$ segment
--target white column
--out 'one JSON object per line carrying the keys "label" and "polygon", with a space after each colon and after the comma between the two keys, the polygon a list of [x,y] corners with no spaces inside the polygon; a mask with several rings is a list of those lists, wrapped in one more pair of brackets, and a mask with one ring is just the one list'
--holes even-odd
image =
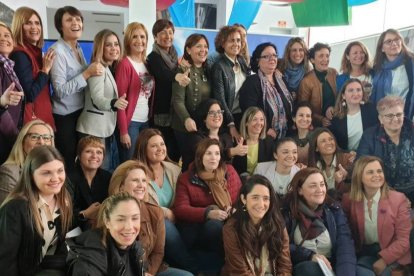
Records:
{"label": "white column", "polygon": [[148,41],[147,45],[148,45],[147,53],[151,52],[153,41],[152,31],[152,27],[156,20],[156,0],[129,0],[129,16],[128,20],[125,20],[125,25],[131,22],[135,21],[144,24],[147,29],[148,33]]}

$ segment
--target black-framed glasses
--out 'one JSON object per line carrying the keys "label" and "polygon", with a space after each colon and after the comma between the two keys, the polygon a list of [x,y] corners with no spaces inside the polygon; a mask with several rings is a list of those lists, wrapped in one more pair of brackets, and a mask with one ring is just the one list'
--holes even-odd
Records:
{"label": "black-framed glasses", "polygon": [[40,140],[41,139],[46,142],[51,142],[54,137],[54,136],[49,134],[45,134],[31,133],[27,133],[26,136],[30,138],[31,141],[36,142]]}
{"label": "black-framed glasses", "polygon": [[395,118],[397,118],[399,120],[403,118],[404,117],[404,113],[400,112],[402,113],[392,113],[381,115],[384,117],[388,120],[391,121]]}
{"label": "black-framed glasses", "polygon": [[278,57],[278,55],[276,54],[267,54],[269,55],[264,55],[259,57],[268,61],[272,60],[273,59],[277,59]]}
{"label": "black-framed glasses", "polygon": [[219,110],[215,111],[208,111],[208,116],[213,117],[219,116],[223,115],[224,111],[225,110]]}

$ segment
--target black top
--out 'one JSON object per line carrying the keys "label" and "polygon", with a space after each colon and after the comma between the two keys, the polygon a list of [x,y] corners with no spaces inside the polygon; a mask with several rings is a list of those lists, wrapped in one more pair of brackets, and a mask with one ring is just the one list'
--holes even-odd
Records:
{"label": "black top", "polygon": [[173,70],[170,69],[159,54],[153,51],[149,54],[147,58],[148,66],[149,73],[154,76],[155,82],[155,92],[151,97],[155,96],[153,106],[153,114],[169,114],[171,110],[172,84],[178,71],[178,66]]}
{"label": "black top", "polygon": [[[274,142],[272,138],[268,136],[264,139],[259,139],[258,154],[258,163],[263,162],[272,161],[273,159]],[[246,173],[247,171],[247,155],[243,155],[245,156],[235,156],[233,159],[233,163],[232,161],[233,166],[239,174]],[[246,144],[246,140],[244,140],[244,144]]]}
{"label": "black top", "polygon": [[[74,198],[73,203],[74,213],[74,217],[77,218],[80,211],[87,209],[90,205],[96,202],[102,203],[108,196],[108,190],[110,181],[112,174],[104,169],[98,168],[97,172],[92,182],[90,187],[79,164],[77,164],[74,170],[69,174],[69,178],[73,186],[74,190]],[[89,226],[86,222],[82,221],[78,221],[79,226],[84,230],[88,230]]]}
{"label": "black top", "polygon": [[102,243],[102,229],[96,229],[87,231],[72,239],[68,239],[67,243],[70,249],[68,254],[67,263],[68,270],[66,275],[87,276],[92,275],[97,276],[101,275],[122,276],[144,276],[144,263],[143,261],[144,251],[139,241],[134,241],[134,243],[125,250],[121,250],[115,246],[115,242],[111,236],[108,237],[106,241],[106,248]]}
{"label": "black top", "polygon": [[[36,274],[40,269],[42,251],[42,247],[44,242],[43,237],[38,234],[34,227],[29,214],[29,204],[27,200],[21,199],[13,199],[0,209],[0,267],[1,275],[24,275],[31,276]],[[54,256],[58,256],[59,254],[63,254],[65,248],[64,243],[64,239],[65,233],[62,233],[60,215],[54,220],[58,239],[56,252]]]}

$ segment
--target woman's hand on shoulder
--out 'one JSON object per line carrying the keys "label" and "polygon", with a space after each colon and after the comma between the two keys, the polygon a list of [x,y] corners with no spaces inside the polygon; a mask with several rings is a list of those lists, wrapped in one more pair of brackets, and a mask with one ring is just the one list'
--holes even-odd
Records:
{"label": "woman's hand on shoulder", "polygon": [[49,48],[47,52],[44,54],[43,59],[43,66],[41,71],[45,73],[45,74],[49,74],[51,68],[56,55],[54,50],[53,48]]}

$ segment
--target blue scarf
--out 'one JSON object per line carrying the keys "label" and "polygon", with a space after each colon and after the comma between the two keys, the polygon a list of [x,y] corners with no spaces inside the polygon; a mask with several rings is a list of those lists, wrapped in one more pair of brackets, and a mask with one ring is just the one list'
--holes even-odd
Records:
{"label": "blue scarf", "polygon": [[392,70],[400,66],[404,63],[404,57],[402,53],[395,59],[391,62],[386,60],[382,65],[380,71],[376,71],[373,79],[373,88],[372,93],[370,98],[372,102],[376,104],[377,102],[391,92],[392,80]]}
{"label": "blue scarf", "polygon": [[288,83],[288,87],[290,92],[294,91],[297,92],[299,87],[299,85],[305,74],[305,69],[303,64],[294,67],[289,65],[286,69],[285,72],[285,77]]}

